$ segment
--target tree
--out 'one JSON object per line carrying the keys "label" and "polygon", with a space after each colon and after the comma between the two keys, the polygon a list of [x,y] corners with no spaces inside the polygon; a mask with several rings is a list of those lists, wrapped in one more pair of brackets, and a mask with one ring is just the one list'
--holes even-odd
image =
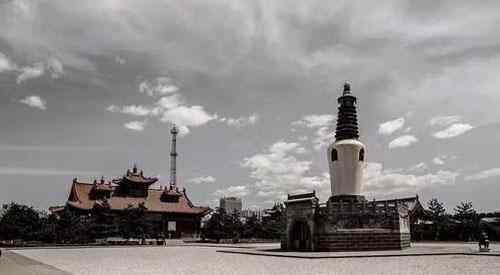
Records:
{"label": "tree", "polygon": [[90,235],[94,238],[104,238],[114,236],[116,236],[118,232],[117,225],[116,227],[114,216],[111,211],[108,201],[103,201],[105,202],[101,205],[96,204],[92,209],[91,214],[91,218],[89,222],[89,227]]}
{"label": "tree", "polygon": [[255,215],[251,215],[246,221],[243,225],[242,232],[242,237],[245,238],[255,238],[262,234],[262,224]]}
{"label": "tree", "polygon": [[243,226],[239,212],[233,212],[232,214],[228,215],[226,214],[225,216],[223,228],[224,228],[224,234],[226,238],[228,238],[232,239],[234,243],[239,242],[239,240],[241,236],[243,228]]}
{"label": "tree", "polygon": [[77,243],[79,244],[88,242],[90,238],[88,228],[89,228],[88,217],[82,215],[78,215],[68,209],[64,209],[57,220],[56,227],[56,231],[57,241],[61,243]]}
{"label": "tree", "polygon": [[20,239],[26,241],[37,240],[37,234],[40,230],[41,224],[39,213],[34,208],[12,202],[8,205],[4,205],[4,212],[0,221],[0,238],[7,240],[11,240]]}
{"label": "tree", "polygon": [[460,202],[454,209],[455,214],[455,218],[461,222],[460,229],[461,240],[467,241],[471,240],[478,233],[479,221],[478,216],[470,201],[466,201],[464,202]]}
{"label": "tree", "polygon": [[446,226],[446,222],[445,209],[443,203],[438,201],[438,199],[434,198],[428,202],[428,207],[431,212],[432,219],[433,223],[433,230],[434,238],[435,240],[439,240],[441,239],[441,235],[444,230]]}
{"label": "tree", "polygon": [[211,216],[205,225],[202,230],[202,236],[203,238],[212,239],[216,241],[217,243],[224,237],[223,224],[221,212],[218,208],[217,210],[213,212]]}
{"label": "tree", "polygon": [[139,238],[144,239],[149,233],[149,226],[146,220],[146,208],[144,203],[140,203],[137,208],[132,205],[128,205],[128,207],[121,212],[119,223],[120,232],[124,238]]}
{"label": "tree", "polygon": [[263,226],[262,234],[260,237],[268,239],[280,239],[284,233],[286,229],[286,225],[285,208],[283,204],[279,203],[274,205],[272,209],[267,211],[268,216],[263,218],[262,228]]}
{"label": "tree", "polygon": [[56,241],[57,237],[56,227],[57,225],[57,216],[53,214],[48,214],[44,212],[40,212],[40,218],[41,226],[40,230],[38,234],[37,240],[41,241],[45,243],[52,243]]}
{"label": "tree", "polygon": [[213,215],[210,218],[203,229],[202,233],[204,238],[213,239],[217,241],[215,242],[220,242],[221,239],[231,239],[235,242],[238,242],[243,230],[243,225],[240,219],[240,215],[237,211],[231,214],[227,214],[223,208],[219,208],[211,214]]}

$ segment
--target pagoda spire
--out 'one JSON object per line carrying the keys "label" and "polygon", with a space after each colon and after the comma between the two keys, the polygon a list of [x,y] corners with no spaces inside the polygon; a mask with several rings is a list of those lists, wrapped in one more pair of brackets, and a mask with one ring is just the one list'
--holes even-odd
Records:
{"label": "pagoda spire", "polygon": [[176,137],[178,133],[178,130],[175,124],[174,124],[170,132],[172,135],[171,143],[170,162],[170,185],[176,186],[176,160],[177,156],[176,145]]}
{"label": "pagoda spire", "polygon": [[353,139],[359,139],[359,134],[356,108],[357,98],[351,94],[351,85],[347,81],[344,85],[342,96],[338,97],[338,105],[339,103],[338,112],[337,123],[335,135],[336,140]]}

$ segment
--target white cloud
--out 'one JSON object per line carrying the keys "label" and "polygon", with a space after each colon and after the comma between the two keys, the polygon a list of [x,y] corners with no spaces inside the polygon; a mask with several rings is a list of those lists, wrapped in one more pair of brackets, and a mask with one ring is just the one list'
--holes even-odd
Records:
{"label": "white cloud", "polygon": [[175,93],[179,90],[178,86],[174,85],[172,81],[169,77],[158,77],[154,82],[148,81],[144,81],[140,83],[139,87],[139,91],[146,94],[150,96],[161,96],[169,94]]}
{"label": "white cloud", "polygon": [[445,139],[455,137],[461,135],[474,128],[472,125],[465,123],[457,123],[453,124],[447,128],[441,131],[439,131],[433,134],[434,137],[440,139]]}
{"label": "white cloud", "polygon": [[223,189],[220,189],[214,192],[214,195],[220,197],[243,197],[249,194],[249,191],[247,187],[245,186],[239,185],[241,186],[231,186],[227,188]]}
{"label": "white cloud", "polygon": [[328,114],[320,114],[322,115],[314,114],[310,114],[312,115],[307,115],[305,116],[301,119],[292,123],[292,125],[305,126],[309,128],[323,127],[331,125],[331,124],[335,118],[335,116]]}
{"label": "white cloud", "polygon": [[466,181],[470,181],[481,180],[492,177],[499,177],[500,175],[500,168],[491,168],[493,169],[484,170],[472,175],[467,176],[464,178]]}
{"label": "white cloud", "polygon": [[27,105],[31,107],[38,108],[42,110],[46,110],[46,101],[39,96],[33,95],[32,96],[28,96],[23,99],[18,102],[20,102]]}
{"label": "white cloud", "polygon": [[60,60],[53,57],[52,57],[47,60],[47,66],[46,64],[47,69],[51,72],[51,77],[55,79],[59,78],[64,72],[63,64],[62,64]]}
{"label": "white cloud", "polygon": [[400,129],[404,126],[405,122],[405,118],[403,117],[382,123],[379,126],[378,133],[382,135],[390,135],[394,133],[396,131]]}
{"label": "white cloud", "polygon": [[124,124],[125,129],[126,128],[135,131],[143,131],[145,127],[146,123],[146,121],[131,121]]}
{"label": "white cloud", "polygon": [[331,131],[330,131],[328,127],[321,127],[316,130],[315,135],[315,136],[312,141],[313,142],[313,146],[315,150],[319,151],[322,147],[327,146],[331,143],[335,136],[335,132]]}
{"label": "white cloud", "polygon": [[457,115],[453,115],[451,116],[437,116],[430,119],[428,123],[432,126],[439,126],[444,127],[457,122],[461,121],[462,117]]}
{"label": "white cloud", "polygon": [[[179,128],[181,136],[187,135],[190,131],[189,127],[197,127],[205,124],[212,120],[216,120],[233,127],[242,127],[248,125],[253,125],[258,122],[259,116],[255,113],[247,117],[231,118],[222,117],[219,120],[217,114],[212,114],[206,111],[203,106],[196,105],[192,106],[187,106],[182,96],[178,92],[177,86],[173,85],[171,79],[167,77],[157,77],[154,82],[148,81],[143,81],[139,86],[139,91],[150,96],[161,96],[154,104],[149,106],[139,105],[127,105],[122,107],[112,104],[105,109],[110,112],[118,113],[122,113],[135,116],[144,116],[159,117],[160,122],[176,124]],[[137,120],[133,124],[129,124],[127,128],[139,129],[143,130],[143,127],[138,127]]]}
{"label": "white cloud", "polygon": [[14,71],[19,72],[19,75],[17,76],[16,83],[19,84],[30,79],[38,78],[45,74],[46,71],[50,72],[51,77],[55,79],[60,77],[64,72],[63,64],[60,60],[54,57],[49,57],[44,63],[40,62],[35,63],[30,66],[21,67],[15,64],[8,59],[7,56],[0,52],[0,72],[7,71]]}
{"label": "white cloud", "polygon": [[428,168],[427,164],[423,163],[425,162],[421,162],[417,164],[413,166],[412,166],[407,170],[410,171],[414,171],[421,172],[427,170]]}
{"label": "white cloud", "polygon": [[123,106],[121,111],[126,114],[128,114],[136,116],[147,116],[151,114],[152,110],[148,108],[141,105],[129,105],[127,106]]}
{"label": "white cloud", "polygon": [[422,188],[433,187],[439,185],[451,185],[455,184],[456,178],[459,174],[456,172],[440,170],[436,173],[430,173],[418,176],[416,175],[391,172],[384,170],[382,164],[378,163],[367,163],[367,166],[365,170],[364,178],[363,191],[372,195],[373,196],[384,196],[398,194],[414,194]]}
{"label": "white cloud", "polygon": [[300,144],[292,142],[278,141],[269,147],[267,152],[255,155],[244,159],[240,166],[251,169],[250,176],[256,180],[254,184],[257,192],[257,196],[273,199],[281,199],[288,193],[292,193],[305,190],[315,190],[327,197],[326,193],[329,189],[329,179],[326,173],[319,176],[307,176],[311,168],[312,162],[308,160],[300,160],[294,155],[300,155],[305,150]]}
{"label": "white cloud", "polygon": [[415,136],[409,135],[403,135],[391,141],[388,146],[390,150],[391,149],[405,147],[407,147],[418,141],[418,140]]}
{"label": "white cloud", "polygon": [[11,71],[16,69],[16,65],[11,62],[7,57],[7,56],[0,52],[0,73],[6,71]]}
{"label": "white cloud", "polygon": [[[152,105],[127,105],[121,107],[113,104],[107,107],[106,110],[117,113],[122,113],[135,116],[143,116],[158,117],[161,122],[168,123],[173,123],[177,125],[181,136],[187,135],[190,131],[189,127],[197,127],[217,119],[217,115],[208,113],[203,106],[190,106],[186,105],[184,100],[180,94],[176,93],[177,89],[172,88],[171,78],[161,77],[156,79],[154,83],[147,81],[142,82],[139,86],[139,91],[150,96],[162,96]],[[255,123],[257,120],[257,115],[253,115],[245,119],[245,123]],[[139,129],[143,130],[143,127],[138,127],[137,120],[133,124],[129,124],[129,129]]]}
{"label": "white cloud", "polygon": [[444,160],[443,160],[439,157],[434,157],[432,161],[434,164],[439,165],[443,165],[445,163]]}
{"label": "white cloud", "polygon": [[179,134],[179,136],[183,137],[184,136],[188,135],[190,132],[189,128],[185,126],[181,125],[182,126],[178,126]]}
{"label": "white cloud", "polygon": [[109,105],[106,109],[107,111],[112,112],[120,112],[121,110],[122,109],[118,106],[113,104],[114,105]]}
{"label": "white cloud", "polygon": [[310,128],[316,128],[315,135],[312,140],[313,146],[315,150],[319,150],[323,147],[328,145],[334,138],[335,132],[330,130],[330,128],[335,118],[335,116],[328,114],[320,114],[322,115],[315,114],[307,115],[297,121],[292,122],[292,126],[300,126]]}
{"label": "white cloud", "polygon": [[202,176],[200,177],[192,178],[187,181],[190,182],[197,184],[203,184],[214,183],[216,182],[216,178],[211,176]]}
{"label": "white cloud", "polygon": [[39,168],[13,167],[0,167],[0,175],[12,175],[35,176],[74,176],[81,175],[79,176],[88,175],[98,175],[103,173],[92,171],[88,171],[66,170],[55,169]]}
{"label": "white cloud", "polygon": [[107,111],[116,113],[117,112],[126,114],[134,116],[147,116],[151,115],[154,111],[154,108],[152,108],[140,105],[128,105],[120,107],[116,105],[111,105],[106,108]]}
{"label": "white cloud", "polygon": [[36,63],[31,66],[28,66],[20,68],[20,72],[21,72],[18,76],[16,82],[19,84],[27,80],[37,78],[43,75],[45,71],[45,69],[42,63]]}
{"label": "white cloud", "polygon": [[164,109],[171,109],[179,106],[184,104],[184,102],[180,95],[176,94],[175,94],[168,96],[164,96],[159,99],[156,104],[158,106]]}
{"label": "white cloud", "polygon": [[208,122],[217,118],[217,115],[212,115],[206,112],[202,106],[178,106],[171,109],[166,110],[163,114],[160,120],[163,122],[169,122],[184,126],[200,126],[205,124]]}
{"label": "white cloud", "polygon": [[247,117],[231,118],[226,118],[224,117],[219,119],[219,121],[225,123],[229,126],[239,128],[249,125],[253,125],[257,123],[259,116],[255,113]]}

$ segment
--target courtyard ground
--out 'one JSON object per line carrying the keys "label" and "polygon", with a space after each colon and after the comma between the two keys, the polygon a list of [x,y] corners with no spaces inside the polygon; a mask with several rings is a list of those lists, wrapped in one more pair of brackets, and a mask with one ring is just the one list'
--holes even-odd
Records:
{"label": "courtyard ground", "polygon": [[[422,253],[418,256],[399,256],[396,252],[372,257],[360,258],[355,256],[370,255],[365,252],[359,252],[346,254],[334,253],[288,253],[286,258],[279,255],[264,255],[268,253],[276,253],[272,248],[278,248],[276,244],[243,245],[233,246],[229,245],[154,247],[91,247],[29,249],[11,250],[0,261],[0,275],[15,275],[30,274],[39,275],[52,274],[56,275],[69,274],[93,275],[98,274],[116,275],[121,274],[174,274],[178,275],[189,274],[243,274],[247,275],[280,274],[435,274],[500,274],[500,244],[492,244],[492,253],[477,255],[472,254],[462,255],[462,251],[477,252],[476,244],[448,243],[421,243],[413,245],[413,251],[446,252],[447,254]],[[328,256],[343,256],[336,258],[289,258],[294,255],[303,256],[323,255]],[[238,252],[252,252],[256,255],[242,254]]]}

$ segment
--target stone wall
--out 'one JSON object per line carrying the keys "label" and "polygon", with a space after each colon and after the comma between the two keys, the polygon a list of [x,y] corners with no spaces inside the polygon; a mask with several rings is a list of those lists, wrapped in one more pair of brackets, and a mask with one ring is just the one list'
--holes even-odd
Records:
{"label": "stone wall", "polygon": [[402,233],[395,231],[389,231],[365,230],[361,231],[353,230],[348,230],[346,231],[338,231],[331,233],[315,235],[316,251],[350,251],[373,250],[391,250],[402,249],[410,246],[410,233]]}

